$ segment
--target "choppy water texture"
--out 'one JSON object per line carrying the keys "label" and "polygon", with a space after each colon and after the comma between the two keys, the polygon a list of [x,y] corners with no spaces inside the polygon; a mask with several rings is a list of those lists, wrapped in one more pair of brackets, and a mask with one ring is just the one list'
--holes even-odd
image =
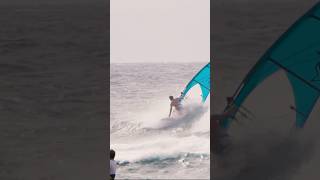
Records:
{"label": "choppy water texture", "polygon": [[100,179],[107,175],[106,166],[106,131],[105,127],[107,112],[106,106],[107,102],[106,78],[108,50],[107,39],[107,12],[106,7],[103,3],[99,4],[72,4],[40,5],[29,1],[29,5],[0,5],[0,82],[1,96],[0,100],[1,124],[0,137],[1,143],[0,156],[0,179],[75,179],[80,180],[85,179]]}
{"label": "choppy water texture", "polygon": [[209,98],[206,104],[202,105],[197,87],[193,90],[184,102],[185,108],[184,113],[180,115],[174,114],[174,118],[168,118],[169,108],[169,95],[178,96],[186,84],[193,76],[205,63],[194,64],[111,64],[111,121],[110,125],[111,139],[111,148],[116,150],[116,159],[119,163],[117,174],[117,178],[123,178],[142,179],[148,178],[189,179],[208,179],[210,176],[210,161],[209,106]]}

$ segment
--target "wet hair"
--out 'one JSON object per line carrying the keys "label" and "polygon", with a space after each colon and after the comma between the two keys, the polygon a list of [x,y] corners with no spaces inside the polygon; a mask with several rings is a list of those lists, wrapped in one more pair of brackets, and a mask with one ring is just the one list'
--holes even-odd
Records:
{"label": "wet hair", "polygon": [[169,96],[169,99],[172,100],[173,98],[173,96]]}
{"label": "wet hair", "polygon": [[115,155],[115,152],[112,148],[110,151],[110,159],[114,159]]}

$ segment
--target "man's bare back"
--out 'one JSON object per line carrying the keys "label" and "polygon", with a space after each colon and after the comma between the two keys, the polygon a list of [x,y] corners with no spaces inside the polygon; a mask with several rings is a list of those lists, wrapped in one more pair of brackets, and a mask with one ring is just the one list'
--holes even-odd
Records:
{"label": "man's bare back", "polygon": [[170,101],[171,101],[170,105],[170,109],[169,116],[170,118],[172,111],[172,107],[176,108],[174,109],[177,110],[179,112],[181,112],[182,108],[182,103],[181,105],[182,97],[174,98],[172,97],[174,96],[169,96]]}

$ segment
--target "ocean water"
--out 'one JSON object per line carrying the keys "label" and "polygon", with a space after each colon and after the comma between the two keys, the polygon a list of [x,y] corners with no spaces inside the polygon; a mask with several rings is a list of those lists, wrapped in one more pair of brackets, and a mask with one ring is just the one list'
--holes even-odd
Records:
{"label": "ocean water", "polygon": [[169,103],[168,95],[179,96],[184,87],[199,69],[207,63],[172,64],[148,64],[111,64],[110,93],[111,108],[110,135],[111,142],[110,146],[116,151],[116,161],[118,161],[117,178],[134,179],[210,179],[210,124],[209,116],[210,112],[209,107],[210,99],[207,99],[206,104],[201,104],[199,87],[195,87],[187,96],[184,102],[185,110],[181,116],[174,112],[172,119],[167,118],[169,113]]}
{"label": "ocean water", "polygon": [[[34,3],[25,1],[24,5],[13,1],[0,1],[0,12],[0,76],[1,102],[0,109],[1,115],[0,138],[1,144],[0,155],[0,179],[74,179],[78,180],[97,179],[102,179],[107,176],[106,163],[106,135],[107,99],[106,72],[108,68],[108,59],[109,53],[107,27],[107,7],[105,3],[100,4],[93,2],[83,4],[79,3],[57,4]],[[4,5],[6,3],[13,5]]]}

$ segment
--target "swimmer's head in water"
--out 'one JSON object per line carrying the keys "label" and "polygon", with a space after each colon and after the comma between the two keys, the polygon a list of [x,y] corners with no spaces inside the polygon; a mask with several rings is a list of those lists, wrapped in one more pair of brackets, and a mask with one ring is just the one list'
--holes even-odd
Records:
{"label": "swimmer's head in water", "polygon": [[112,148],[110,151],[110,159],[112,159],[113,160],[115,156],[115,152]]}
{"label": "swimmer's head in water", "polygon": [[169,99],[172,100],[174,99],[173,96],[169,96]]}

